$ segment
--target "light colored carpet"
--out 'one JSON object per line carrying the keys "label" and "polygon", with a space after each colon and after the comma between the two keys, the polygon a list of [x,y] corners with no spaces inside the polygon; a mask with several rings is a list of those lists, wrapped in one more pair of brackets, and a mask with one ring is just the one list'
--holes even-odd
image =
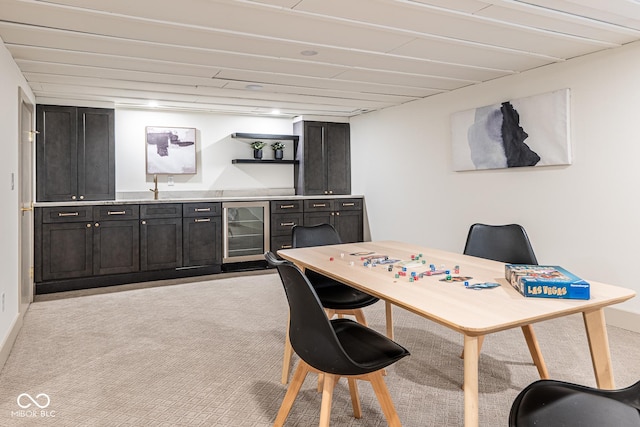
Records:
{"label": "light colored carpet", "polygon": [[[32,303],[12,352],[0,376],[0,426],[271,426],[287,387],[279,384],[287,313],[286,299],[278,276],[273,272],[259,275],[243,276]],[[390,368],[385,378],[404,427],[455,426],[463,425],[461,335],[397,308],[394,313],[396,339],[413,353]],[[485,426],[506,426],[511,402],[519,391],[538,377],[520,329],[487,336],[480,360],[480,425]],[[580,315],[536,325],[538,339],[552,377],[595,386],[583,324]],[[353,419],[346,381],[342,380],[334,395],[331,422],[334,426],[382,426],[387,425],[369,383],[360,383],[364,418]],[[615,378],[618,386],[627,386],[640,379],[640,366],[637,354],[640,347],[640,335],[613,327],[608,327]],[[316,378],[309,376],[286,424],[290,426],[317,426],[321,397],[315,390]],[[47,394],[51,402],[42,414],[39,409],[26,418],[17,415],[20,394]],[[384,306],[380,302],[365,310],[371,327],[384,332]]]}

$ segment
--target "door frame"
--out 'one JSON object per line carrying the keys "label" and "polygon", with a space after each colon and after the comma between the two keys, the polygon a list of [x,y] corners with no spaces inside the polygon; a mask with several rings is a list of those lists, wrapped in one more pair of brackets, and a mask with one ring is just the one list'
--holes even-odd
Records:
{"label": "door frame", "polygon": [[17,180],[18,184],[18,197],[20,213],[20,223],[18,229],[18,235],[20,263],[18,275],[19,279],[18,300],[18,312],[23,316],[34,298],[34,277],[33,273],[34,257],[34,214],[33,210],[34,190],[34,145],[36,132],[35,127],[35,107],[20,86],[18,87],[18,128],[19,132],[18,145],[19,156]]}

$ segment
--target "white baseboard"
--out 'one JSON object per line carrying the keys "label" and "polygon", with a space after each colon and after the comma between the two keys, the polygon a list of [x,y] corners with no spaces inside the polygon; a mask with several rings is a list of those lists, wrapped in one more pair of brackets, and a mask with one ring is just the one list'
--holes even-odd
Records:
{"label": "white baseboard", "polygon": [[633,332],[640,333],[640,313],[631,312],[629,311],[611,307],[605,307],[605,317],[607,325],[619,327]]}
{"label": "white baseboard", "polygon": [[18,334],[22,326],[23,320],[23,314],[18,314],[14,320],[9,330],[9,332],[1,344],[0,349],[0,372],[5,364],[8,358],[12,348],[14,344]]}

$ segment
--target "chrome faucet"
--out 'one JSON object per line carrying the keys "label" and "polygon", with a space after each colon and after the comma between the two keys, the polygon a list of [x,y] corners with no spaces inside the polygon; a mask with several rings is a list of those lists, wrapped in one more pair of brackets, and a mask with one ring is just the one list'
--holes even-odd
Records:
{"label": "chrome faucet", "polygon": [[159,191],[158,190],[158,186],[157,175],[154,174],[154,188],[152,189],[148,189],[154,193],[154,200],[158,200],[158,195]]}

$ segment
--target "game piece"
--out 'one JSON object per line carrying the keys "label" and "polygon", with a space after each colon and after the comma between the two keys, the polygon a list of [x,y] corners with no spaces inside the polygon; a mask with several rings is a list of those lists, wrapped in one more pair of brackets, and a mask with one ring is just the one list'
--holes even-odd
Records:
{"label": "game piece", "polygon": [[458,266],[457,264],[454,268],[454,272],[455,274],[459,274],[460,270],[459,264]]}
{"label": "game piece", "polygon": [[469,276],[451,276],[451,278],[446,278],[440,279],[440,281],[455,282],[461,282],[469,280],[473,278]]}
{"label": "game piece", "polygon": [[330,259],[328,260],[333,261],[334,259],[334,257],[330,257]]}

